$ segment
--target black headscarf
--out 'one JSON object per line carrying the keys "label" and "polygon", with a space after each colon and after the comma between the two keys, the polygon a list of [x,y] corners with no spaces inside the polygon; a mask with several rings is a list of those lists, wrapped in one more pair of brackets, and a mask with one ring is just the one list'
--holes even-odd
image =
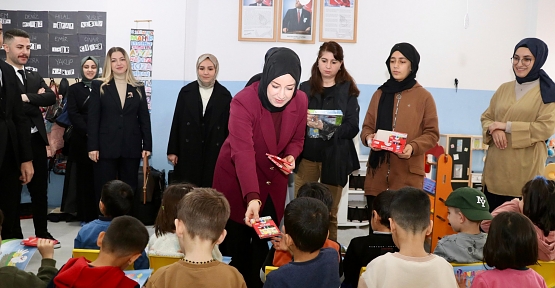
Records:
{"label": "black headscarf", "polygon": [[540,86],[541,96],[544,104],[555,102],[555,84],[545,71],[541,68],[546,61],[548,54],[548,47],[545,42],[537,38],[525,38],[516,45],[514,49],[514,54],[518,48],[525,47],[529,49],[535,58],[534,64],[526,77],[519,77],[515,74],[517,82],[520,84],[540,79]]}
{"label": "black headscarf", "polygon": [[296,82],[293,97],[295,97],[301,74],[301,69],[300,60],[297,54],[289,48],[281,47],[270,52],[265,62],[258,90],[258,95],[264,108],[271,112],[279,112],[283,111],[290,101],[286,103],[283,107],[276,107],[272,105],[267,96],[267,86],[276,78],[288,74],[290,74]]}
{"label": "black headscarf", "polygon": [[[378,89],[382,90],[382,94],[379,101],[376,122],[376,129],[375,133],[378,129],[391,131],[393,128],[393,113],[395,94],[411,88],[416,84],[416,74],[418,70],[420,60],[420,56],[417,50],[410,43],[398,43],[393,46],[385,63],[391,77],[381,86]],[[395,80],[391,72],[390,63],[390,58],[395,51],[398,51],[411,62],[411,72],[406,78],[401,81]],[[369,164],[372,170],[372,174],[385,161],[389,161],[389,157],[390,153],[385,151],[371,151],[369,159]]]}
{"label": "black headscarf", "polygon": [[[99,76],[100,66],[99,68],[99,63],[98,59],[92,56],[87,56],[81,59],[81,82],[87,86],[87,87],[91,87],[91,84],[92,80],[98,78]],[[93,79],[87,79],[84,75],[85,75],[84,70],[83,72],[83,67],[86,61],[87,61],[90,60],[94,62],[97,67],[97,71],[96,74]]]}
{"label": "black headscarf", "polygon": [[[255,82],[260,81],[262,74],[263,73],[259,73],[251,77],[245,86],[246,87],[250,86],[251,84]],[[265,62],[267,60],[269,55],[279,47],[271,47],[266,53],[264,58]]]}

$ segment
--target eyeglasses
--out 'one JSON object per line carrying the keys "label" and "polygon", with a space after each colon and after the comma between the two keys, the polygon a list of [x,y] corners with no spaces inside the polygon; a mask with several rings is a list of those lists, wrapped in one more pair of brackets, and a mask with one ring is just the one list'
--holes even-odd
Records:
{"label": "eyeglasses", "polygon": [[517,56],[511,57],[513,65],[517,65],[520,61],[524,66],[528,66],[532,63],[530,62],[534,59],[527,57],[521,58]]}

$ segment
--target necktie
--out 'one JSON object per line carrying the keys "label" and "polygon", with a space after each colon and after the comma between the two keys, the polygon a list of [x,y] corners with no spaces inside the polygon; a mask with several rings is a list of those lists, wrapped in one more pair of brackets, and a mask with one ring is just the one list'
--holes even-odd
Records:
{"label": "necktie", "polygon": [[297,9],[298,15],[297,14],[298,18],[298,23],[300,23],[300,11],[301,10]]}
{"label": "necktie", "polygon": [[22,77],[24,86],[26,87],[28,85],[26,85],[27,83],[24,70],[17,70],[17,71]]}

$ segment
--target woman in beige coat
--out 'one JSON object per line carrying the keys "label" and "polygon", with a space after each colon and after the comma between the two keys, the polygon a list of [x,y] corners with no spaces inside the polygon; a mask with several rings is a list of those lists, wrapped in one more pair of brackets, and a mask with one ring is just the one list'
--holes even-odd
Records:
{"label": "woman in beige coat", "polygon": [[386,61],[390,77],[374,94],[370,102],[361,133],[361,141],[368,147],[378,129],[407,133],[407,144],[403,152],[398,154],[382,150],[372,149],[368,161],[364,188],[369,207],[371,207],[373,199],[381,192],[387,190],[395,190],[407,186],[422,188],[425,175],[424,168],[424,153],[436,145],[439,137],[438,119],[435,103],[432,95],[415,80],[420,58],[416,49],[410,43],[399,43],[394,45],[389,56]]}

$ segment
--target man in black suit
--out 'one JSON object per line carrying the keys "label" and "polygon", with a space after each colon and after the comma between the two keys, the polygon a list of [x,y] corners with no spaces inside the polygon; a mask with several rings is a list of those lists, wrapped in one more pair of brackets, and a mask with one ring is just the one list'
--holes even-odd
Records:
{"label": "man in black suit", "polygon": [[287,11],[285,17],[283,18],[282,31],[284,33],[295,33],[302,32],[302,34],[310,34],[312,21],[312,16],[310,12],[303,8],[303,5],[297,0],[294,8]]}
{"label": "man in black suit", "polygon": [[250,4],[249,6],[269,6],[265,4],[264,5],[263,1],[264,0],[256,0],[255,3]]}
{"label": "man in black suit", "polygon": [[47,230],[47,213],[48,205],[47,201],[48,177],[47,158],[46,147],[48,144],[46,129],[40,107],[45,107],[55,104],[56,100],[56,96],[52,90],[47,86],[43,78],[37,72],[27,71],[23,68],[28,60],[30,53],[30,43],[29,34],[22,30],[18,29],[12,29],[4,32],[4,48],[6,52],[6,62],[12,66],[17,73],[16,75],[19,79],[18,84],[22,93],[20,96],[23,102],[23,109],[30,122],[28,128],[31,133],[31,146],[33,157],[33,166],[35,173],[33,178],[27,185],[31,197],[33,218],[33,222],[35,230],[35,235],[40,238],[54,239]]}
{"label": "man in black suit", "polygon": [[[32,153],[30,143],[30,137],[29,122],[23,111],[21,97],[14,69],[4,61],[0,60],[0,208],[3,212],[5,217],[4,221],[2,225],[1,234],[2,239],[7,239],[14,238],[19,239],[23,238],[19,218],[19,206],[21,198],[21,185],[29,183],[33,176]],[[3,45],[2,24],[0,21],[0,45]]]}

